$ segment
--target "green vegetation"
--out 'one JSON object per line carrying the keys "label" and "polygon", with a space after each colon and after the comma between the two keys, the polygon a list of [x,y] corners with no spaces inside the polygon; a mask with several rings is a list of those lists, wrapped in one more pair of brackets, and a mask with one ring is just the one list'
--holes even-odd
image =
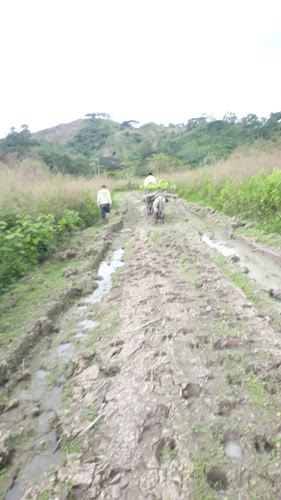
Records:
{"label": "green vegetation", "polygon": [[[83,178],[73,178],[66,176],[51,174],[42,163],[26,160],[11,169],[0,164],[0,293],[5,291],[29,270],[44,261],[49,255],[66,246],[70,235],[76,230],[81,230],[94,225],[100,226],[100,211],[96,202],[96,194],[104,180],[87,180]],[[106,182],[113,196],[113,190],[118,183]]]}
{"label": "green vegetation", "polygon": [[83,436],[78,436],[75,440],[71,442],[67,441],[63,441],[61,444],[60,448],[63,456],[63,462],[65,462],[69,454],[76,454],[78,459],[80,458],[82,450]]}
{"label": "green vegetation", "polygon": [[46,490],[46,491],[41,492],[39,495],[39,496],[38,500],[48,500],[53,496],[53,492],[51,491]]}
{"label": "green vegetation", "polygon": [[153,230],[155,231],[151,232],[150,237],[150,241],[152,245],[152,246],[156,246],[158,244],[159,240],[159,230]]}
{"label": "green vegetation", "polygon": [[0,291],[5,290],[8,284],[13,282],[30,268],[39,263],[57,248],[60,242],[64,239],[67,234],[67,229],[71,227],[76,227],[80,225],[82,221],[77,212],[70,210],[64,210],[65,217],[56,222],[55,218],[52,214],[46,215],[42,214],[33,220],[29,214],[16,216],[13,226],[9,227],[8,223],[2,220],[0,223],[0,260],[1,264],[0,279]]}
{"label": "green vegetation", "polygon": [[273,405],[265,391],[264,386],[264,382],[257,377],[257,376],[252,373],[250,373],[245,377],[244,382],[246,384],[253,395],[253,399],[255,403],[259,406],[266,408],[268,408]]}
{"label": "green vegetation", "polygon": [[252,238],[261,243],[263,243],[269,246],[280,246],[281,244],[281,236],[277,234],[263,234],[259,229],[255,228],[242,227],[238,227],[235,232],[237,233],[235,234],[242,234],[251,238]]}
{"label": "green vegetation", "polygon": [[161,449],[160,456],[160,463],[163,464],[168,463],[174,460],[176,460],[177,456],[177,453],[176,448],[175,448],[170,445],[166,445]]}
{"label": "green vegetation", "polygon": [[244,174],[244,179],[236,180],[233,170],[219,177],[215,177],[214,172],[205,171],[205,175],[197,178],[193,178],[193,182],[189,182],[188,177],[177,180],[177,193],[189,201],[194,201],[199,202],[204,205],[211,205],[214,209],[231,216],[235,215],[245,220],[255,221],[262,229],[269,233],[272,232],[281,233],[281,172],[279,168],[269,172],[261,171],[253,175]]}
{"label": "green vegetation", "polygon": [[22,125],[22,129],[19,133],[12,127],[6,138],[0,141],[0,160],[8,162],[15,158],[32,157],[44,162],[51,171],[84,175],[107,172],[115,178],[123,177],[142,176],[150,169],[155,173],[162,172],[177,172],[188,169],[194,169],[201,165],[210,165],[227,158],[238,148],[256,145],[261,150],[272,144],[280,143],[281,129],[281,113],[272,113],[268,119],[258,117],[254,114],[250,114],[240,120],[232,113],[227,113],[221,121],[211,116],[204,115],[189,120],[185,123],[164,125],[149,123],[141,126],[134,120],[125,121],[121,124],[113,121],[107,113],[86,114],[87,120],[81,120],[31,135],[27,125]]}

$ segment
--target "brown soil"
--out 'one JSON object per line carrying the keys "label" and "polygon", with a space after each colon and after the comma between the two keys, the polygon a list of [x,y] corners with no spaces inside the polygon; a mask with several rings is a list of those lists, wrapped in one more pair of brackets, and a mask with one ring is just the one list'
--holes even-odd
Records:
{"label": "brown soil", "polygon": [[[156,225],[146,218],[143,204],[130,195],[129,202],[134,211],[133,231],[129,233],[125,256],[126,265],[114,276],[114,286],[96,311],[96,318],[100,324],[94,350],[82,349],[73,362],[68,377],[68,405],[58,410],[53,425],[66,452],[57,471],[45,474],[38,483],[27,490],[24,499],[50,498],[147,500],[206,499],[269,499],[281,497],[280,465],[281,432],[280,387],[281,374],[280,307],[265,291],[243,274],[244,292],[249,285],[254,298],[250,300],[233,282],[231,274],[242,275],[239,265],[228,258],[217,258],[217,253],[202,242],[200,233],[211,226],[222,234],[230,232],[234,240],[233,220],[178,200],[167,204],[166,225]],[[16,416],[20,411],[35,412],[35,408],[23,402],[2,415],[0,425],[8,433],[7,415]],[[6,451],[6,461],[16,461],[15,457]]]}

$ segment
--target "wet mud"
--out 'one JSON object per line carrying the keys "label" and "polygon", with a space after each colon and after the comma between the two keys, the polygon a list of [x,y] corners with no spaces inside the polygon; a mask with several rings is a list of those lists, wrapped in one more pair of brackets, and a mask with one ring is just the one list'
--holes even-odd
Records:
{"label": "wet mud", "polygon": [[[280,307],[268,289],[278,294],[280,269],[269,253],[256,251],[244,241],[236,240],[234,221],[209,210],[178,200],[167,205],[166,224],[158,225],[146,217],[142,200],[128,195],[129,210],[96,274],[96,288],[75,302],[55,323],[55,333],[45,337],[37,348],[23,378],[11,394],[0,417],[0,451],[5,489],[1,498],[12,499],[137,499],[161,500],[194,499],[271,499],[281,497],[280,465],[281,433],[280,420],[281,342]],[[243,277],[243,291],[236,277]],[[247,286],[253,295],[247,297]]]}

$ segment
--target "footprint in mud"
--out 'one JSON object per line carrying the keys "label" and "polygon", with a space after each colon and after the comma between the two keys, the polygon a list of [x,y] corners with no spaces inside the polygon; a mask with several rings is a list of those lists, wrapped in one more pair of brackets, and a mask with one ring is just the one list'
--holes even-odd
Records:
{"label": "footprint in mud", "polygon": [[220,490],[225,489],[227,488],[228,484],[226,473],[222,470],[215,466],[210,469],[210,470],[207,475],[207,481],[210,485],[210,486],[216,490]]}
{"label": "footprint in mud", "polygon": [[255,449],[257,454],[261,456],[268,455],[270,454],[273,449],[273,447],[264,437],[260,436],[256,436],[255,445]]}
{"label": "footprint in mud", "polygon": [[157,461],[161,464],[165,463],[170,462],[175,459],[177,455],[176,446],[174,440],[171,438],[162,438],[160,442],[157,447],[156,454]]}
{"label": "footprint in mud", "polygon": [[195,383],[188,383],[183,385],[182,386],[180,392],[181,392],[181,396],[182,398],[187,400],[193,397],[199,397],[201,388],[200,388],[199,384]]}
{"label": "footprint in mud", "polygon": [[240,340],[235,337],[231,336],[227,336],[223,338],[216,341],[213,345],[214,349],[217,350],[228,349],[233,350],[238,349],[241,344],[241,340]]}

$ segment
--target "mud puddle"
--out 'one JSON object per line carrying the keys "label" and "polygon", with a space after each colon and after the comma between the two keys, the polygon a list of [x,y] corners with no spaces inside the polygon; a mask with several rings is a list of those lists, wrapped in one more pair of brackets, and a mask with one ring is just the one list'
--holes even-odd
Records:
{"label": "mud puddle", "polygon": [[112,282],[111,275],[120,267],[125,264],[121,261],[124,251],[123,247],[119,249],[115,250],[112,257],[112,261],[103,261],[99,267],[98,276],[102,279],[99,281],[97,281],[98,287],[93,293],[84,299],[84,304],[94,304],[100,302],[105,294],[109,293],[112,286]]}
{"label": "mud puddle", "polygon": [[[90,341],[91,333],[99,324],[95,319],[91,310],[92,305],[102,301],[103,297],[110,292],[112,285],[112,275],[119,267],[124,266],[122,259],[124,248],[131,232],[130,228],[126,228],[118,233],[113,244],[114,251],[108,254],[107,258],[101,262],[98,272],[99,279],[96,283],[99,287],[90,295],[83,299],[83,305],[75,304],[62,316],[58,326],[58,334],[50,339],[48,348],[40,352],[41,362],[40,368],[38,370],[38,359],[32,361],[29,371],[33,374],[30,380],[23,382],[15,395],[19,400],[25,400],[34,401],[34,405],[38,406],[39,416],[36,423],[36,433],[33,446],[34,451],[32,457],[20,472],[12,488],[6,493],[5,500],[21,500],[28,486],[36,481],[50,466],[54,467],[60,463],[61,456],[55,431],[53,430],[56,411],[60,409],[62,405],[63,394],[66,378],[64,373],[70,361],[79,351],[83,340],[83,350],[92,350]],[[50,388],[50,379],[53,375],[55,387]]]}
{"label": "mud puddle", "polygon": [[231,240],[232,241],[223,240],[219,238],[212,238],[206,233],[204,233],[201,239],[208,246],[217,250],[221,254],[226,257],[231,257],[236,256],[239,258],[238,262],[241,267],[247,267],[249,271],[248,276],[257,283],[268,289],[279,290],[281,281],[281,270],[278,266],[261,255],[253,251],[248,247],[239,242]]}

